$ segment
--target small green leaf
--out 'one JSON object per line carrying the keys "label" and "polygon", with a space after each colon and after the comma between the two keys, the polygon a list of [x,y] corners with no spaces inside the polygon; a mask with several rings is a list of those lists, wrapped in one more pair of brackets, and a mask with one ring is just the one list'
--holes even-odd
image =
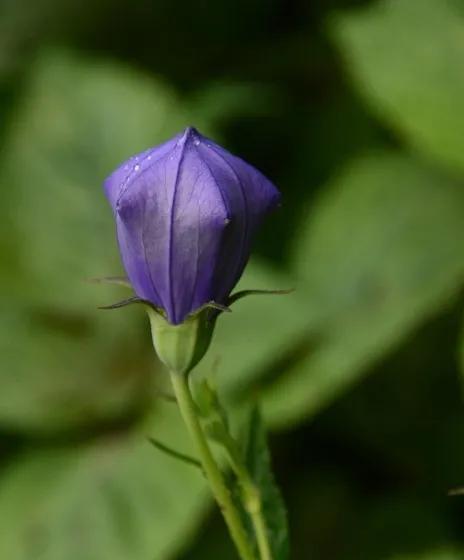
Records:
{"label": "small green leaf", "polygon": [[176,450],[165,444],[153,437],[148,438],[148,440],[157,450],[173,458],[173,459],[181,461],[188,465],[196,467],[201,469],[202,467],[200,461],[191,456],[184,453]]}
{"label": "small green leaf", "polygon": [[203,419],[207,419],[213,416],[217,411],[217,402],[218,404],[216,390],[207,378],[195,380],[192,384],[192,388],[195,402],[198,412]]}
{"label": "small green leaf", "polygon": [[289,542],[286,509],[279,490],[275,484],[266,437],[265,429],[258,409],[254,407],[250,415],[245,450],[246,466],[249,473],[258,490],[261,499],[263,512],[270,542],[273,560],[286,560],[289,556]]}
{"label": "small green leaf", "polygon": [[231,434],[228,415],[221,403],[215,387],[211,385],[210,380],[203,379],[194,384],[194,392],[196,405],[202,420],[203,427],[208,438],[221,446],[232,461],[239,460],[238,453],[238,448]]}

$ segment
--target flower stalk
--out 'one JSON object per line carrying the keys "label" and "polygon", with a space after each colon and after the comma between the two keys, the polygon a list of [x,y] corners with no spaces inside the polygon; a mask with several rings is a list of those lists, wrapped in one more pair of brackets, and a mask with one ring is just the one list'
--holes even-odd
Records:
{"label": "flower stalk", "polygon": [[197,415],[194,402],[189,388],[187,376],[180,375],[171,371],[171,380],[181,414],[198,452],[201,464],[214,496],[221,510],[233,541],[242,560],[256,560],[254,553],[238,511],[234,504],[230,493],[225,483],[221,472],[213,456]]}
{"label": "flower stalk", "polygon": [[273,560],[271,549],[269,541],[267,528],[263,514],[261,497],[259,490],[254,483],[241,460],[236,460],[232,458],[231,463],[232,468],[235,473],[242,492],[242,501],[245,508],[251,519],[259,552],[260,560]]}
{"label": "flower stalk", "polygon": [[[240,489],[242,505],[249,516],[251,520],[258,549],[260,560],[273,560],[269,538],[268,530],[264,516],[261,496],[260,491],[253,480],[244,462],[240,451],[236,441],[230,432],[226,418],[225,413],[217,415],[215,424],[216,435],[226,451],[231,468],[235,475]],[[221,406],[217,400],[217,402],[218,409]],[[217,432],[219,429],[220,435]]]}

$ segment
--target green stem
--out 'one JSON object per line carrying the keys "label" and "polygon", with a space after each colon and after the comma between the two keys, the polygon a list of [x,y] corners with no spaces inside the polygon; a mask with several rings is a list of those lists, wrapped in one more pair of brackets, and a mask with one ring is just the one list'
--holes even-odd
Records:
{"label": "green stem", "polygon": [[262,560],[272,560],[272,555],[268,538],[267,533],[267,529],[261,511],[260,511],[255,514],[251,514],[259,551]]}
{"label": "green stem", "polygon": [[239,514],[233,502],[232,498],[210,449],[196,413],[195,407],[186,376],[171,373],[171,380],[181,414],[197,449],[203,469],[215,498],[222,512],[232,538],[242,560],[256,560]]}
{"label": "green stem", "polygon": [[253,480],[244,462],[236,442],[230,433],[226,424],[223,422],[222,442],[225,446],[231,467],[237,478],[241,491],[242,504],[249,515],[251,519],[258,548],[260,560],[273,560],[271,549],[268,536],[268,532],[262,508],[262,502],[260,492]]}
{"label": "green stem", "polygon": [[232,465],[242,490],[243,503],[252,521],[259,552],[260,560],[273,560],[272,554],[269,541],[267,527],[263,514],[261,497],[259,492],[246,469],[240,461],[232,460]]}

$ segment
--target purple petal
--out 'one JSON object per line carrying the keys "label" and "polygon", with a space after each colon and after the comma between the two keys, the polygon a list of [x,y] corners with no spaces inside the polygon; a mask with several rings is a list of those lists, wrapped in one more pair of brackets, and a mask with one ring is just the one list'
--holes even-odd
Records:
{"label": "purple petal", "polygon": [[257,170],[197,133],[194,129],[188,128],[185,132],[162,145],[135,156],[116,170],[105,183],[105,191],[115,214],[121,255],[128,276],[137,295],[164,309],[169,321],[174,324],[180,323],[191,313],[210,300],[223,304],[240,277],[249,255],[253,236],[263,216],[277,204],[280,196],[276,188]]}

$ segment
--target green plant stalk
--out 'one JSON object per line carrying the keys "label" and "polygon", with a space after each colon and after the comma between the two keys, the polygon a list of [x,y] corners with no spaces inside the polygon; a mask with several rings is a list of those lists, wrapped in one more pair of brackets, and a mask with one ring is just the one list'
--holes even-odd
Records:
{"label": "green plant stalk", "polygon": [[231,466],[236,475],[242,491],[242,502],[252,521],[253,527],[260,556],[260,560],[273,560],[272,554],[269,541],[267,528],[263,514],[261,497],[258,489],[251,478],[248,471],[244,465],[237,450],[235,440],[229,435],[229,441],[228,446]]}
{"label": "green plant stalk", "polygon": [[245,473],[237,474],[239,482],[242,488],[244,505],[251,518],[255,534],[260,556],[260,560],[273,560],[268,535],[266,524],[263,516],[262,509],[261,499],[258,491],[253,483],[249,478],[247,471],[243,472]]}
{"label": "green plant stalk", "polygon": [[212,454],[196,413],[195,407],[186,376],[171,372],[171,380],[181,414],[197,449],[203,469],[214,496],[221,510],[231,536],[242,560],[256,560],[254,553],[238,511],[234,504],[221,472]]}

